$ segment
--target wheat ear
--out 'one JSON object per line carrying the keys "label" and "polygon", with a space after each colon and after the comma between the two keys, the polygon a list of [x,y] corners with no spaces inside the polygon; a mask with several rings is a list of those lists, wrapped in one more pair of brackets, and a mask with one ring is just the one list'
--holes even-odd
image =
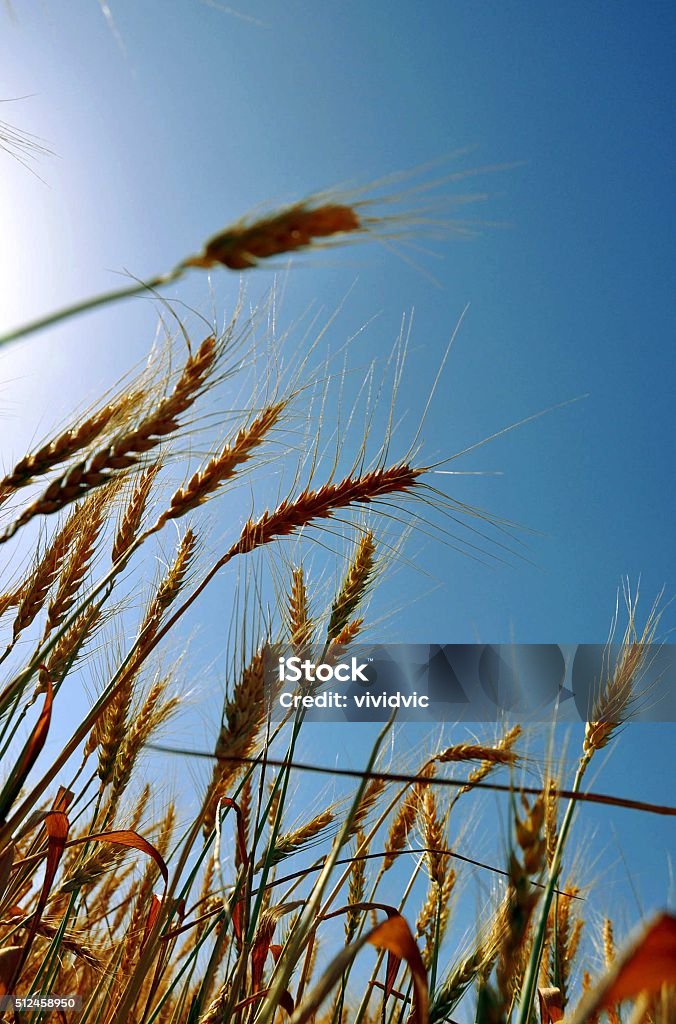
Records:
{"label": "wheat ear", "polygon": [[188,358],[171,393],[159,402],[154,410],[143,417],[137,426],[123,431],[112,441],[53,481],[40,497],[30,504],[12,524],[0,535],[0,543],[5,542],[34,517],[52,514],[96,488],[101,486],[138,464],[147,454],[157,448],[164,439],[179,429],[181,416],[190,408],[206,386],[217,359],[219,351],[216,339],[211,335]]}
{"label": "wheat ear", "polygon": [[418,813],[422,828],[426,849],[425,855],[431,880],[439,886],[443,884],[447,869],[448,857],[440,852],[445,847],[443,826],[438,813],[436,797],[430,786],[425,786],[418,802]]}
{"label": "wheat ear", "polygon": [[61,572],[55,594],[49,604],[43,638],[43,642],[52,630],[58,627],[70,610],[90,565],[100,533],[103,527],[110,503],[114,497],[116,485],[114,484],[92,495],[82,503],[80,517],[81,527],[74,536],[68,558]]}
{"label": "wheat ear", "polygon": [[430,1009],[430,1024],[442,1024],[463,996],[472,982],[478,977],[487,978],[499,953],[506,929],[508,907],[511,896],[509,892],[507,897],[496,910],[491,922],[477,940],[473,949],[451,971],[444,980],[437,993]]}
{"label": "wheat ear", "polygon": [[451,746],[435,756],[433,760],[441,764],[469,761],[480,761],[484,765],[506,765],[513,766],[518,761],[518,755],[512,751],[510,747],[504,746],[489,746],[477,744],[462,743]]}
{"label": "wheat ear", "polygon": [[294,853],[325,832],[336,816],[329,808],[321,812],[304,824],[293,830],[277,837],[273,848],[268,856],[269,862],[274,865]]}
{"label": "wheat ear", "polygon": [[334,640],[344,629],[364,595],[374,571],[375,561],[375,543],[372,531],[367,531],[360,539],[351,563],[338,594],[333,602],[327,632],[328,641]]}
{"label": "wheat ear", "polygon": [[[385,843],[385,853],[381,870],[385,872],[392,866],[398,853],[403,850],[410,834],[414,827],[418,810],[418,805],[424,788],[419,782],[405,794],[398,811],[391,823]],[[426,778],[430,778],[434,774],[435,768],[433,763],[427,763],[419,773]]]}
{"label": "wheat ear", "polygon": [[29,580],[22,589],[13,626],[13,637],[15,641],[20,633],[32,623],[43,607],[48,594],[59,573],[80,523],[80,510],[77,508],[72,511],[65,524],[58,529],[34,569]]}
{"label": "wheat ear", "polygon": [[100,409],[94,412],[50,441],[35,452],[24,457],[14,466],[13,470],[0,481],[0,506],[5,503],[12,493],[30,484],[37,478],[45,475],[77,454],[86,450],[106,431],[127,419],[145,395],[143,387],[126,391]]}
{"label": "wheat ear", "polygon": [[606,746],[615,731],[626,718],[633,700],[635,683],[646,663],[659,621],[659,615],[654,607],[646,622],[642,635],[638,635],[635,624],[635,606],[629,605],[629,619],[622,643],[620,652],[613,670],[602,684],[593,706],[585,732],[582,761],[587,763],[596,751]]}
{"label": "wheat ear", "polygon": [[111,559],[114,564],[120,562],[130,551],[136,540],[153,484],[161,467],[161,463],[157,461],[144,470],[137,482],[118,525],[112,546]]}
{"label": "wheat ear", "polygon": [[299,566],[292,570],[291,583],[286,610],[288,631],[290,644],[294,647],[302,649],[309,643],[312,637],[314,626],[310,612],[307,589],[303,567]]}
{"label": "wheat ear", "polygon": [[[454,802],[463,794],[471,790],[473,785],[480,782],[495,769],[498,763],[493,757],[482,761],[480,765],[468,774],[468,784],[459,789],[453,801]],[[509,729],[492,749],[510,754],[514,745],[522,732],[521,726],[517,724]]]}
{"label": "wheat ear", "polygon": [[318,206],[307,201],[300,202],[251,223],[234,225],[210,239],[199,256],[191,257],[184,262],[185,266],[208,268],[220,264],[230,269],[241,270],[253,267],[261,260],[285,253],[294,252],[312,245],[315,240],[363,230],[359,216],[353,207],[336,203],[323,203]]}
{"label": "wheat ear", "polygon": [[[129,727],[128,718],[135,682],[141,667],[151,648],[151,643],[159,628],[164,614],[178,595],[184,583],[196,545],[196,537],[193,531],[188,529],[181,540],[174,560],[159,585],[145,614],[137,643],[115,697],[107,707],[97,722],[91,739],[98,744],[99,758],[98,772],[102,785],[106,785],[114,779],[116,762]],[[85,754],[91,749],[91,742],[85,747]]]}
{"label": "wheat ear", "polygon": [[[356,848],[357,854],[350,871],[348,886],[348,896],[347,903],[351,907],[362,902],[365,894],[366,876],[366,856],[368,852],[369,844],[365,834],[360,828],[356,835]],[[351,943],[357,932],[361,914],[361,910],[350,910],[347,914],[345,920],[345,944]]]}
{"label": "wheat ear", "polygon": [[544,799],[540,795],[530,806],[522,796],[522,802],[525,813],[522,819],[517,815],[515,821],[515,833],[521,857],[513,849],[509,859],[510,898],[506,929],[502,941],[496,976],[499,1004],[504,1009],[510,1006],[519,974],[518,969],[532,914],[539,897],[539,890],[530,883],[531,877],[539,875],[543,868],[546,858],[546,841],[542,833],[544,818]]}
{"label": "wheat ear", "polygon": [[301,530],[318,519],[330,519],[336,510],[355,505],[370,504],[389,494],[410,492],[417,486],[418,480],[424,469],[412,467],[405,462],[386,468],[376,469],[356,477],[348,476],[339,482],[326,484],[317,489],[306,488],[297,498],[284,500],[273,512],[265,512],[256,520],[250,520],[245,525],[238,540],[226,554],[228,559],[251,551],[280,537],[288,536]]}
{"label": "wheat ear", "polygon": [[153,533],[161,529],[167,521],[181,517],[200,505],[227,481],[233,477],[237,468],[250,459],[255,450],[277,423],[287,403],[285,399],[267,407],[247,426],[242,428],[231,442],[227,443],[219,454],[210,459],[204,467],[195,473],[185,487],[179,488],[172,497],[169,506],[160,516],[155,524],[147,533]]}
{"label": "wheat ear", "polygon": [[220,758],[214,767],[213,776],[205,797],[203,814],[204,830],[208,834],[212,828],[218,802],[226,793],[230,783],[242,768],[237,759],[250,755],[265,717],[264,684],[264,653],[259,649],[245,667],[235,687],[232,699],[226,702],[224,713],[225,723],[220,731],[215,750],[216,757]]}

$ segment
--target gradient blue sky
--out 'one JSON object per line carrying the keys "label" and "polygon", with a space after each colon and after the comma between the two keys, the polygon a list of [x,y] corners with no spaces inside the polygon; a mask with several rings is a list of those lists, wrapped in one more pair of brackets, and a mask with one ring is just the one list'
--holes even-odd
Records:
{"label": "gradient blue sky", "polygon": [[[244,17],[196,0],[111,2],[119,44],[94,0],[78,0],[57,11],[14,2],[14,22],[4,13],[0,35],[0,98],[32,96],[2,109],[3,117],[45,138],[57,155],[36,166],[44,182],[0,157],[0,329],[112,284],[123,268],[141,277],[166,268],[223,225],[262,201],[285,201],[344,180],[361,183],[472,146],[447,169],[521,163],[446,189],[487,193],[474,215],[498,223],[470,241],[434,240],[434,256],[415,253],[420,272],[391,252],[372,245],[304,260],[288,281],[279,320],[289,324],[313,301],[326,317],[350,293],[325,342],[334,349],[377,313],[359,343],[356,365],[388,356],[404,311],[415,313],[402,438],[411,436],[453,327],[466,303],[471,303],[424,430],[424,453],[446,456],[523,417],[585,393],[588,398],[522,427],[467,458],[461,468],[502,470],[504,476],[445,478],[449,492],[529,527],[527,563],[487,569],[424,537],[413,537],[410,550],[426,575],[405,565],[373,601],[376,613],[405,605],[387,628],[409,640],[604,641],[621,577],[640,578],[646,608],[664,585],[667,600],[676,594],[676,555],[673,413],[674,398],[673,65],[676,13],[667,2],[570,2],[566,4],[439,2],[249,3]],[[138,303],[52,331],[0,356],[0,446],[5,463],[29,441],[145,356],[156,316],[149,304]],[[629,727],[603,778],[604,789],[673,799],[672,727]],[[624,815],[615,822],[647,903],[663,901],[674,828]],[[211,301],[203,277],[171,290],[184,301],[208,308]],[[213,279],[216,306],[232,306],[238,282],[224,274]],[[205,625],[222,628],[225,584],[201,613]],[[265,269],[248,279],[253,299],[270,287],[274,275]],[[614,863],[618,854],[608,829],[597,847]]]}

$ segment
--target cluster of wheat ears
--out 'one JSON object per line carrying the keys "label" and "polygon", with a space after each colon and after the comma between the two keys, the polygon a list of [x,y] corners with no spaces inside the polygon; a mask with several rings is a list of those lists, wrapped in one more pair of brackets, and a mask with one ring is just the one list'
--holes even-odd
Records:
{"label": "cluster of wheat ears", "polygon": [[[615,951],[610,920],[602,933],[608,972],[578,966],[585,915],[584,882],[566,868],[566,842],[588,764],[630,713],[633,689],[655,631],[657,615],[637,630],[632,602],[620,657],[602,682],[572,787],[547,768],[539,786],[520,788],[515,769],[527,761],[516,724],[484,742],[461,742],[427,753],[409,775],[383,770],[385,725],[351,795],[297,820],[289,811],[303,712],[275,725],[266,718],[263,647],[268,642],[349,646],[365,627],[365,598],[383,566],[378,525],[396,503],[438,503],[426,466],[411,455],[391,461],[386,444],[370,463],[360,451],[350,471],[317,481],[321,460],[271,509],[253,510],[206,571],[199,557],[206,543],[200,507],[236,482],[266,455],[299,392],[266,394],[169,495],[165,467],[175,468],[205,395],[222,380],[239,331],[237,316],[224,331],[173,348],[170,362],[156,362],[8,469],[0,481],[0,549],[9,555],[0,586],[1,663],[0,728],[3,774],[0,802],[0,994],[79,995],[81,1024],[269,1024],[276,1022],[443,1022],[470,1011],[479,1023],[618,1020],[630,1011],[634,1023],[674,1021],[674,926],[662,915],[624,953]],[[335,522],[352,522],[354,545],[335,592],[321,612],[304,564],[290,564],[276,611],[242,647],[227,692],[208,782],[187,815],[159,786],[138,785],[143,750],[183,707],[181,657],[168,670],[160,647],[217,574],[291,538],[308,537]],[[271,256],[403,227],[400,220],[369,216],[364,202],[318,197],[224,231],[168,274],[73,307],[5,336],[3,344],[103,303],[175,280],[190,269],[220,265],[242,271]],[[448,830],[478,791],[503,787],[510,795],[510,856],[495,876],[494,897],[461,950],[443,943],[466,858],[452,848]],[[72,693],[82,677],[99,679],[92,705],[73,723]],[[148,593],[148,567],[177,535],[176,550]],[[144,607],[129,641],[129,587],[144,595]],[[24,1010],[21,1020],[73,1019],[68,1010]],[[411,907],[418,878],[427,884],[422,906]],[[2,1020],[18,1019],[7,1003]],[[361,956],[366,943],[379,952]]]}

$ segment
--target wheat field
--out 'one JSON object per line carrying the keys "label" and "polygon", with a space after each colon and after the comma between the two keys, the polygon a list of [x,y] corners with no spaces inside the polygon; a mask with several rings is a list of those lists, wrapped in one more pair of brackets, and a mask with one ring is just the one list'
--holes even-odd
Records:
{"label": "wheat field", "polygon": [[[611,828],[610,808],[649,846],[651,822],[672,822],[676,811],[639,787],[652,770],[648,749],[604,790],[605,763],[643,707],[642,681],[656,649],[669,640],[669,596],[646,600],[634,579],[605,594],[611,633],[588,722],[522,721],[518,715],[413,729],[397,720],[317,727],[301,701],[281,715],[271,710],[271,653],[283,650],[333,666],[365,640],[407,642],[417,602],[455,635],[454,613],[478,596],[463,589],[468,570],[531,568],[528,528],[501,511],[527,483],[495,484],[482,454],[498,439],[521,444],[520,428],[578,399],[563,382],[527,416],[467,440],[458,425],[471,407],[494,402],[481,378],[452,390],[444,375],[468,307],[440,348],[419,346],[410,313],[371,362],[363,324],[335,349],[327,344],[335,319],[359,294],[335,289],[333,312],[316,306],[304,273],[315,266],[333,283],[343,251],[367,269],[383,254],[400,257],[366,279],[375,297],[395,294],[408,273],[426,278],[430,305],[448,317],[447,297],[428,265],[433,242],[463,243],[486,231],[498,237],[508,223],[473,214],[521,163],[504,161],[456,169],[457,154],[385,175],[370,185],[343,186],[257,207],[218,230],[220,210],[208,212],[215,231],[193,247],[194,194],[212,195],[215,164],[221,197],[256,188],[262,164],[301,180],[324,144],[328,167],[351,145],[359,165],[391,157],[368,147],[381,121],[415,149],[411,126],[436,130],[437,91],[454,60],[406,60],[430,12],[416,12],[401,46],[378,19],[349,11],[346,44],[336,11],[327,34],[319,9],[294,16],[271,45],[254,13],[209,3],[233,65],[241,44],[246,74],[189,40],[143,53],[143,72],[167,83],[166,61],[181,78],[181,102],[148,95],[145,126],[159,119],[156,163],[128,144],[135,130],[133,40],[118,26],[148,13],[92,3],[130,90],[81,161],[66,165],[76,199],[54,216],[49,257],[82,298],[51,308],[58,273],[34,284],[33,226],[2,199],[11,251],[1,267],[23,267],[5,286],[7,307],[33,310],[0,334],[0,941],[0,1021],[35,1024],[669,1024],[676,1022],[676,920],[664,891],[657,911],[643,912],[638,865]],[[109,240],[113,262],[126,238],[102,212],[132,166],[144,202],[127,210],[168,255],[152,274],[125,273],[119,286],[79,290]],[[467,355],[465,369],[494,372],[500,392],[566,375],[561,334],[541,365],[515,346],[513,364],[502,362],[500,320],[484,363]],[[7,106],[0,121],[0,159],[36,180],[57,161],[50,141],[20,126],[30,107]],[[315,41],[343,104],[337,117],[318,80],[298,99],[302,125],[285,106],[287,72],[314,68]],[[579,239],[600,232],[585,198],[562,174],[555,187],[574,196],[576,270],[597,284]],[[112,57],[83,47],[65,10],[46,31],[73,33],[84,84],[107,79]],[[25,365],[41,380],[42,402],[19,409],[21,448],[15,452],[10,405]],[[595,468],[594,489],[563,476],[561,509],[594,503],[610,476]],[[78,387],[82,351],[103,376],[134,353],[119,380],[92,393]],[[648,477],[617,440],[627,509]],[[593,606],[583,553],[602,541],[591,528],[588,546],[564,557],[579,564],[574,601]],[[536,227],[554,251],[563,232],[550,194]],[[457,106],[439,101],[439,122],[454,121],[477,87],[464,68]],[[77,120],[88,101],[74,60],[76,86],[68,98],[77,133],[100,118]],[[131,341],[125,311],[142,307],[155,333]],[[87,218],[109,227],[86,254],[74,252]],[[613,426],[633,400],[602,364],[611,381]],[[532,587],[531,612],[549,586],[569,602],[563,575]],[[378,88],[395,70],[404,84],[390,110]],[[514,267],[549,295],[535,266],[542,247]],[[286,290],[308,302],[307,313],[285,319]],[[439,592],[419,553],[453,575]],[[433,39],[445,40],[441,5],[430,5]],[[583,478],[596,438],[568,464]],[[2,15],[18,24],[32,17],[16,2]],[[512,65],[490,93],[511,95]],[[426,603],[410,590],[411,577],[432,588]],[[460,260],[441,275],[465,281]],[[533,294],[534,331],[546,323]],[[488,259],[486,289],[501,288]],[[160,13],[182,25],[178,4]],[[170,160],[190,171],[178,184]],[[361,98],[367,80],[379,104]],[[473,188],[484,173],[499,185]],[[584,114],[597,94],[584,88]],[[422,311],[422,336],[435,325]],[[267,80],[270,46],[278,61]],[[89,197],[82,182],[100,178]],[[9,70],[22,83],[19,59]]]}
{"label": "wheat field", "polygon": [[[38,998],[29,1019],[68,1018],[67,997],[79,997],[78,1020],[101,1022],[300,1022],[452,1021],[458,1006],[471,1004],[480,1023],[618,1020],[632,999],[631,1021],[673,1021],[674,918],[654,919],[628,951],[616,950],[610,918],[600,932],[607,975],[583,964],[591,892],[566,843],[589,766],[631,712],[633,687],[660,623],[656,607],[638,627],[636,602],[629,598],[621,653],[600,690],[572,782],[558,775],[550,758],[538,788],[520,785],[530,758],[518,724],[485,741],[442,744],[403,776],[388,771],[382,756],[393,722],[384,726],[358,782],[347,795],[297,820],[288,809],[304,725],[302,708],[276,724],[266,714],[263,647],[282,640],[301,652],[309,643],[345,650],[368,625],[368,596],[388,563],[379,541],[394,497],[406,507],[454,501],[431,484],[431,471],[416,450],[394,459],[387,436],[371,459],[358,452],[350,471],[341,476],[318,459],[276,505],[246,515],[231,542],[205,569],[205,504],[254,473],[293,407],[306,399],[300,379],[290,391],[268,384],[222,438],[210,437],[203,462],[173,486],[204,397],[228,378],[246,332],[239,310],[222,333],[174,339],[148,366],[15,463],[0,481],[3,554],[25,535],[34,547],[27,561],[5,563],[0,609],[3,633],[1,909],[0,984],[5,995]],[[144,749],[158,737],[170,735],[186,708],[179,678],[190,657],[189,642],[169,665],[160,652],[211,582],[237,563],[302,536],[312,543],[336,520],[353,540],[338,588],[323,608],[301,560],[278,580],[275,615],[258,619],[234,657],[208,782],[188,809],[136,777]],[[458,819],[471,813],[473,794],[501,779],[511,791],[508,856],[467,948],[452,956],[444,940],[467,866],[452,847]],[[309,201],[217,236],[191,264],[250,269],[261,259],[381,227],[347,206]],[[96,663],[99,686],[81,723],[68,720],[68,692]],[[160,574],[150,572],[155,545],[169,533],[176,543]],[[128,596],[129,584],[144,600],[130,638]],[[367,943],[379,952],[369,971],[360,966]],[[12,342],[51,326],[43,321],[4,340]],[[419,877],[427,890],[417,908],[411,901]],[[78,315],[83,304],[57,317]]]}

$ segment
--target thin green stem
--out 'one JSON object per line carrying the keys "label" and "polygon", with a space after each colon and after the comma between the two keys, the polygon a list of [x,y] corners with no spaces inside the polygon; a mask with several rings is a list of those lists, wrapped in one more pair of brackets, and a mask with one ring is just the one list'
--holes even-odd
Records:
{"label": "thin green stem", "polygon": [[574,797],[579,791],[590,757],[586,755],[581,759],[571,790],[573,797],[569,802],[562,823],[548,878],[540,905],[539,915],[532,948],[520,996],[517,1024],[529,1024],[545,939],[547,923],[552,900],[557,888],[557,884],[561,869],[563,852],[577,803]]}
{"label": "thin green stem", "polygon": [[257,1024],[265,1024],[272,1020],[304,943],[315,922],[324,890],[338,858],[340,851],[347,840],[353,820],[362,799],[367,783],[367,773],[371,771],[386,736],[395,721],[393,716],[383,728],[376,739],[366,770],[349,811],[334,841],[321,873],[314,885],[305,907],[294,929],[280,958],[267,995],[256,1018]]}
{"label": "thin green stem", "polygon": [[174,270],[157,276],[145,282],[138,282],[124,288],[107,292],[82,300],[23,325],[0,336],[0,347],[57,324],[72,317],[118,301],[133,297],[150,291],[154,291],[179,279],[187,268],[180,263]]}

